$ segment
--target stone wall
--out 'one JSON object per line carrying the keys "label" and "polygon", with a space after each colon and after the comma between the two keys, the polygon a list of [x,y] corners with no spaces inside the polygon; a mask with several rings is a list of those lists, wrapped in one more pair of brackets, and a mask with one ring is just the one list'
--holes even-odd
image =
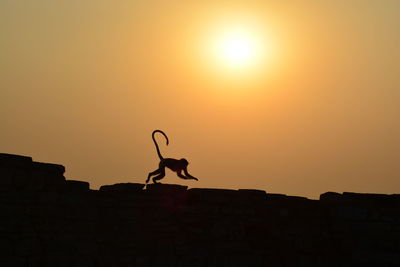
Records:
{"label": "stone wall", "polygon": [[163,184],[147,186],[131,183],[102,186],[99,190],[90,190],[87,182],[66,180],[63,175],[65,168],[60,165],[33,162],[31,158],[0,153],[0,266],[220,266],[400,266],[400,195],[365,194],[328,192],[321,195],[320,200],[311,200],[306,198],[267,193],[259,190],[188,189],[184,186]]}

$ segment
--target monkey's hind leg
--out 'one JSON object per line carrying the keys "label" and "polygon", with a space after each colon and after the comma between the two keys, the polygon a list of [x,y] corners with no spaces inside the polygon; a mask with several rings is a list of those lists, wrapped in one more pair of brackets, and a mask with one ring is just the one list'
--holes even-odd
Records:
{"label": "monkey's hind leg", "polygon": [[154,171],[149,173],[146,181],[146,185],[150,180],[151,176],[158,175],[156,174],[160,174],[163,172],[159,169],[158,169]]}
{"label": "monkey's hind leg", "polygon": [[160,180],[165,177],[165,170],[161,170],[161,173],[158,175],[152,178],[154,184],[160,183],[156,181]]}

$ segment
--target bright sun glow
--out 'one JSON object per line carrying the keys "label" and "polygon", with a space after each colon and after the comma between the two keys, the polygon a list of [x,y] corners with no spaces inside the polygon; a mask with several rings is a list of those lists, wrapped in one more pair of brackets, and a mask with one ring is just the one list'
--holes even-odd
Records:
{"label": "bright sun glow", "polygon": [[252,36],[244,32],[232,32],[221,36],[220,40],[218,40],[216,49],[217,57],[224,63],[232,67],[242,67],[247,66],[251,64],[256,60],[257,54],[257,43]]}
{"label": "bright sun glow", "polygon": [[223,88],[248,88],[255,87],[260,82],[261,78],[272,77],[277,69],[277,39],[269,24],[256,16],[244,15],[230,15],[208,21],[196,44],[199,49],[199,53],[200,65],[211,80]]}
{"label": "bright sun glow", "polygon": [[240,25],[236,24],[227,24],[215,28],[209,40],[211,41],[209,47],[211,50],[208,56],[211,60],[216,68],[213,70],[217,73],[226,73],[230,77],[235,79],[254,76],[254,75],[262,70],[265,70],[266,65],[270,64],[272,52],[270,39],[266,38],[265,30],[258,26],[255,26],[251,24],[244,24]]}

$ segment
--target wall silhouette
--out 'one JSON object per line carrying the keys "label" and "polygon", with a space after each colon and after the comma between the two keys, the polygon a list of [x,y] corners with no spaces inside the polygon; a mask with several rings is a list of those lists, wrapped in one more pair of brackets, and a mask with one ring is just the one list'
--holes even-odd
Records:
{"label": "wall silhouette", "polygon": [[0,153],[0,266],[219,266],[400,266],[400,195],[337,193],[330,192],[322,194],[319,201],[306,198],[266,193],[260,190],[189,189],[179,185],[147,185],[130,183],[101,186],[100,190],[90,190],[88,182],[66,180],[63,175],[65,168],[60,165],[33,162],[31,158]]}

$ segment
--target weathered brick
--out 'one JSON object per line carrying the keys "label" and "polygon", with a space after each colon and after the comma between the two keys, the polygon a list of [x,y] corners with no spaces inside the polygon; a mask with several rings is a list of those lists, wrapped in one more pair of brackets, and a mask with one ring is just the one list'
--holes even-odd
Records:
{"label": "weathered brick", "polygon": [[127,183],[103,186],[98,190],[90,190],[87,182],[68,180],[63,177],[64,167],[60,165],[32,162],[30,158],[0,154],[0,235],[1,266],[177,266],[382,266],[398,266],[400,262],[400,247],[399,243],[400,223],[399,195],[343,193],[328,192],[321,195],[319,200],[312,200],[302,197],[266,193],[261,190],[242,189],[234,190],[193,188],[188,190],[186,186],[162,184],[150,185]]}

